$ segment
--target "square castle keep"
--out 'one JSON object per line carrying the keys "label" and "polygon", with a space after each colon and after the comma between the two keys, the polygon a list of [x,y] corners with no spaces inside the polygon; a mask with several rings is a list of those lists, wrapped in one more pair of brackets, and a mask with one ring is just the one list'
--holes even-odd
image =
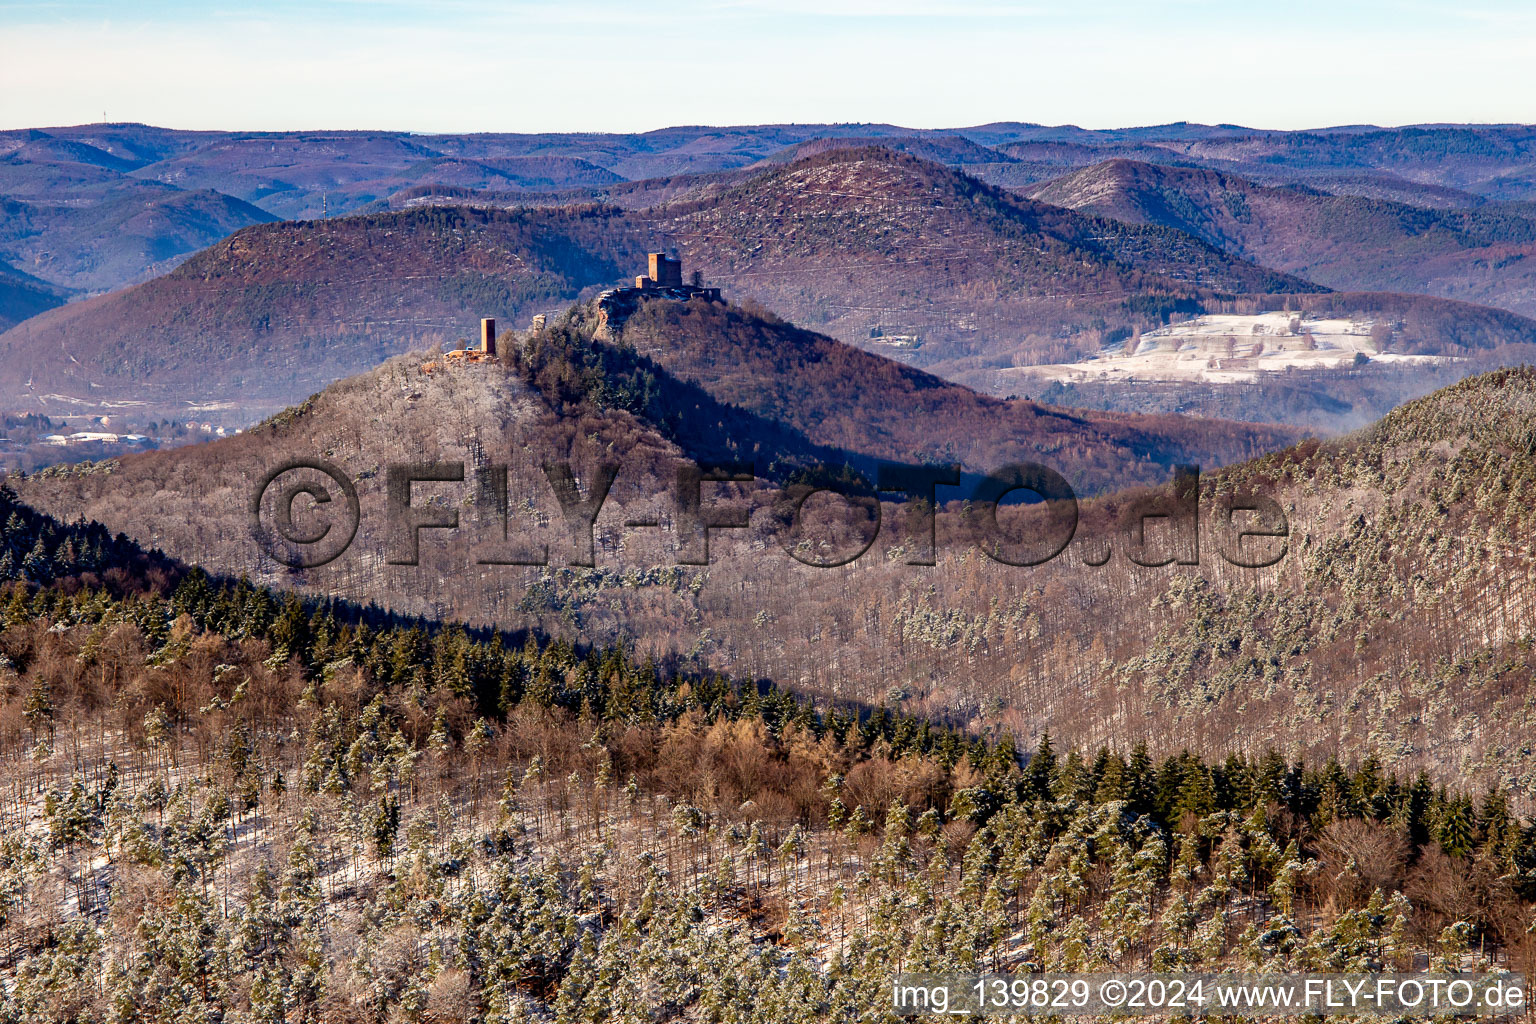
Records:
{"label": "square castle keep", "polygon": [[709,301],[720,301],[720,292],[719,288],[707,288],[699,284],[684,284],[681,260],[669,257],[665,252],[648,253],[648,274],[636,276],[633,289],[618,289],[604,295],[634,291],[658,293],[658,297],[685,299],[700,296]]}
{"label": "square castle keep", "polygon": [[635,288],[643,290],[650,288],[679,288],[683,287],[681,260],[668,257],[665,253],[649,253],[648,258],[648,275],[637,276],[635,280]]}
{"label": "square castle keep", "polygon": [[681,301],[697,298],[710,302],[721,302],[720,288],[684,283],[681,260],[669,257],[665,252],[648,253],[648,273],[635,278],[633,287],[610,289],[597,296],[596,303],[599,319],[598,338],[608,339],[638,307],[642,299],[665,299]]}

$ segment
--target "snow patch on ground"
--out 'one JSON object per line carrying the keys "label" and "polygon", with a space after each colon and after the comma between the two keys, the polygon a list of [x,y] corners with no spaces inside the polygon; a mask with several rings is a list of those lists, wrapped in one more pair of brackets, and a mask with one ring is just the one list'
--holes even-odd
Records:
{"label": "snow patch on ground", "polygon": [[1372,320],[1311,318],[1278,310],[1255,314],[1214,314],[1160,328],[1075,363],[1021,367],[1008,371],[1047,381],[1071,382],[1092,381],[1175,381],[1219,383],[1252,383],[1263,374],[1293,369],[1346,371],[1355,368],[1358,355],[1378,364],[1427,364],[1449,362],[1449,357],[1398,354],[1379,351]]}

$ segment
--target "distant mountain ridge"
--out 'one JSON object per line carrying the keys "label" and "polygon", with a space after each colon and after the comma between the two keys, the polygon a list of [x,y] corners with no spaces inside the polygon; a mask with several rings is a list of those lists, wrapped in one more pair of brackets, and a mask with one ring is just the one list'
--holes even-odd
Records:
{"label": "distant mountain ridge", "polygon": [[797,322],[869,345],[872,326],[928,335],[929,352],[966,351],[979,334],[1010,352],[1068,327],[1080,331],[1108,313],[1127,316],[1127,302],[1146,300],[1146,308],[1234,292],[1316,292],[1318,286],[1247,263],[1177,231],[1100,220],[1033,202],[913,156],[864,148],[841,149],[762,172],[737,185],[701,184],[677,199],[634,212],[593,205],[505,211],[432,208],[364,217],[260,226],[241,231],[146,285],[54,311],[0,336],[0,399],[20,409],[114,400],[222,402],[236,397],[266,411],[291,403],[325,384],[417,346],[466,338],[483,315],[518,324],[632,277],[650,250],[670,245],[711,280],[771,305]]}
{"label": "distant mountain ridge", "polygon": [[[404,350],[470,339],[483,316],[515,327],[631,279],[649,250],[670,249],[737,300],[754,299],[804,327],[997,395],[1049,393],[1055,401],[1140,412],[1211,411],[1331,430],[1372,420],[1388,405],[1470,372],[1522,359],[1536,341],[1536,322],[1506,310],[1531,308],[1530,260],[1536,205],[1481,198],[1456,209],[1454,193],[1509,174],[1529,147],[1523,128],[1336,129],[1302,136],[1185,124],[1107,133],[1008,124],[945,132],[872,125],[679,128],[637,136],[405,136],[398,133],[164,134],[137,126],[0,134],[0,179],[27,196],[1,199],[0,250],[28,247],[17,269],[45,281],[68,255],[83,289],[133,268],[175,266],[191,241],[269,216],[260,206],[200,186],[227,184],[261,202],[333,213],[363,200],[366,214],[246,228],[140,287],[55,310],[25,287],[10,300],[20,323],[0,334],[0,408],[86,416],[121,410],[173,419],[190,406],[240,426]],[[1097,365],[1083,378],[1021,374],[1015,370],[1112,358],[1133,336],[1190,316],[1286,310],[1334,315],[1387,334],[1391,358],[1433,356],[1439,368],[1418,385],[1403,367],[1387,382],[1362,352],[1359,387],[1329,370],[1258,387],[1259,401],[1205,388],[1100,385]],[[1442,209],[1329,193],[1319,184],[1329,174],[1438,190]],[[1295,179],[1281,188],[1197,164],[1285,168]],[[635,162],[702,169],[638,182],[621,180]],[[1456,185],[1410,182],[1434,164],[1438,146]],[[1120,155],[1039,185],[1039,175],[1108,153]],[[1498,305],[1452,304],[1425,292]],[[418,175],[458,184],[411,184]]]}
{"label": "distant mountain ridge", "polygon": [[[568,191],[571,199],[606,199],[606,190],[638,181],[689,175],[730,175],[761,161],[793,159],[846,140],[853,145],[876,142],[965,169],[993,184],[1021,189],[1112,157],[1217,169],[1267,184],[1305,184],[1333,193],[1395,199],[1433,207],[1536,198],[1536,145],[1531,128],[1515,125],[1352,126],[1303,132],[1273,132],[1235,126],[1171,125],[1105,130],[1008,122],[959,128],[916,130],[888,124],[684,126],[628,135],[593,133],[421,135],[405,132],[333,131],[265,132],[171,130],[136,124],[98,124],[0,132],[0,197],[27,203],[74,193],[75,227],[40,264],[12,238],[0,237],[0,256],[53,283],[99,291],[140,280],[247,222],[347,214],[376,203],[391,207],[401,192],[437,186],[505,190],[497,171],[506,172],[513,189],[533,194]],[[92,262],[91,248],[106,244],[122,211],[93,220],[90,210],[103,202],[161,204],[166,190],[216,192],[261,212],[235,206],[190,234],[172,229],[148,235],[139,254],[123,250],[112,259]]]}
{"label": "distant mountain ridge", "polygon": [[1262,186],[1242,178],[1205,169],[1167,167],[1118,158],[1078,171],[1029,190],[1037,200],[1131,223],[1157,224],[1183,231],[1241,257],[1345,290],[1414,292],[1492,305],[1536,316],[1536,208],[1489,203],[1472,209],[1427,209],[1379,199],[1332,195],[1312,189]]}
{"label": "distant mountain ridge", "polygon": [[652,219],[688,262],[702,266],[714,281],[748,286],[763,301],[800,322],[824,326],[845,339],[870,330],[870,311],[884,310],[893,320],[885,326],[910,328],[949,342],[988,329],[998,338],[1019,341],[1030,331],[1044,333],[1083,317],[1082,309],[1115,308],[1137,292],[1319,292],[1319,286],[1229,256],[1180,232],[1139,228],[1079,216],[1022,198],[935,163],[878,147],[838,148],[728,185],[708,186],[653,208]]}

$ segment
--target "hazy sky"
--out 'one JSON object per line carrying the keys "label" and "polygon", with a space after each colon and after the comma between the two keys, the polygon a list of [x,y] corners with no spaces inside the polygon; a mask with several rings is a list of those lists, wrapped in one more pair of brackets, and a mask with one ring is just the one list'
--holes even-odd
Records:
{"label": "hazy sky", "polygon": [[47,126],[111,119],[187,129],[384,128],[423,131],[641,130],[679,124],[882,120],[913,127],[960,126],[1004,119],[1106,128],[1182,120],[1286,128],[1367,122],[1536,121],[1536,4],[1506,0],[1258,3],[1252,0],[1012,4],[985,0],[919,4],[908,0],[680,0],[648,7],[644,2],[493,3],[463,0],[427,4],[352,0],[277,0],[243,9],[207,2],[161,3],[0,0],[0,127]]}

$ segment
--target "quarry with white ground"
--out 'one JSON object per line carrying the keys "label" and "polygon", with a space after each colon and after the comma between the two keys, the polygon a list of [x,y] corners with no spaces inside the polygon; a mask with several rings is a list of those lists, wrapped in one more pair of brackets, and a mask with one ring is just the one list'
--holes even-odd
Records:
{"label": "quarry with white ground", "polygon": [[1350,370],[1367,360],[1374,363],[1405,364],[1445,363],[1448,357],[1397,354],[1390,351],[1390,331],[1370,320],[1332,319],[1280,311],[1253,314],[1207,314],[1135,336],[1086,359],[1071,363],[1017,367],[1002,373],[1036,380],[1069,383],[1092,381],[1124,382],[1147,381],[1174,381],[1220,383],[1252,383],[1265,374],[1288,370]]}

